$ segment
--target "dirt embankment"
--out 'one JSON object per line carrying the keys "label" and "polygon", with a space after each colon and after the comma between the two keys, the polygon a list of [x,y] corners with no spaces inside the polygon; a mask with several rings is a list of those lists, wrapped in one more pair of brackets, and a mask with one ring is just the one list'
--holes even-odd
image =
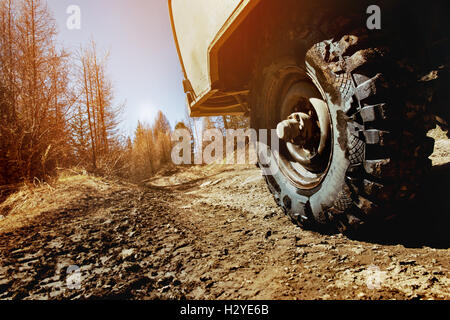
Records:
{"label": "dirt embankment", "polygon": [[[435,151],[433,173],[426,185],[421,203],[413,208],[405,208],[405,219],[367,239],[353,240],[341,235],[325,235],[302,230],[291,223],[274,202],[258,170],[251,166],[232,167],[218,166],[180,168],[150,181],[144,187],[80,175],[63,179],[54,186],[42,186],[43,190],[26,191],[11,198],[0,222],[0,299],[57,299],[70,298],[181,299],[411,299],[415,298],[450,299],[449,212],[448,194],[450,177],[448,142],[442,140]],[[67,273],[71,265],[75,267],[77,277]]]}

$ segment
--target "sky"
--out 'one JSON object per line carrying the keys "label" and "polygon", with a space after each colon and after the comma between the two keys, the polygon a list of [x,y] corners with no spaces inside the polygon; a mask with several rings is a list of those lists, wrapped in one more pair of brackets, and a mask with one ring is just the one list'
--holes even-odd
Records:
{"label": "sky", "polygon": [[[183,75],[177,54],[170,23],[167,0],[47,0],[48,7],[56,21],[58,29],[58,41],[68,50],[77,50],[81,45],[86,46],[92,38],[96,41],[98,51],[109,51],[107,73],[114,85],[115,105],[126,101],[126,107],[122,116],[123,121],[120,127],[124,134],[132,136],[138,120],[152,123],[158,110],[162,110],[171,123],[172,127],[185,116],[185,97],[182,86]],[[81,28],[70,30],[67,26],[67,21],[71,15],[66,12],[70,5],[77,5],[81,11]]]}

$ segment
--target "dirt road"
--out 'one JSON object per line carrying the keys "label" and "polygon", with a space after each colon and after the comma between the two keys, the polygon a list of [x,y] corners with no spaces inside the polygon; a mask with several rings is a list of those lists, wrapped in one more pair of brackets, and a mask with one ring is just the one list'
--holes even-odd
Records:
{"label": "dirt road", "polygon": [[[444,141],[429,180],[420,206],[405,208],[407,219],[366,239],[352,240],[342,235],[325,235],[302,230],[291,223],[273,201],[257,168],[250,166],[218,166],[179,168],[140,186],[81,175],[64,179],[44,193],[35,192],[31,197],[37,202],[32,213],[24,208],[20,211],[7,214],[0,220],[0,299],[120,299],[393,299],[450,299],[449,211],[448,197],[450,168],[442,153],[448,154],[448,142]],[[78,266],[80,288],[68,289],[68,267]]]}

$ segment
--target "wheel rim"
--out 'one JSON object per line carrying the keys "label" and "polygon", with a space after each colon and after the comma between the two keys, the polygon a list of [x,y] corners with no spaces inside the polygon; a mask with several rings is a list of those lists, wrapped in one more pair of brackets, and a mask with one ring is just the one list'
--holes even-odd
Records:
{"label": "wheel rim", "polygon": [[280,147],[279,160],[280,168],[284,175],[288,177],[291,182],[299,188],[304,189],[312,189],[319,185],[328,171],[332,152],[332,146],[331,142],[332,136],[331,119],[327,104],[324,100],[318,88],[306,77],[300,77],[298,81],[287,83],[287,88],[284,95],[281,98],[281,107],[279,113],[279,117],[280,121],[277,126],[277,133],[280,139]]}

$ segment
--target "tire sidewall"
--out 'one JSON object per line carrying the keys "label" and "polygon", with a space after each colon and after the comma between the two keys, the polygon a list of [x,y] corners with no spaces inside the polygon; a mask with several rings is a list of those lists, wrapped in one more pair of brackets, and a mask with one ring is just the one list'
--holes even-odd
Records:
{"label": "tire sidewall", "polygon": [[[348,159],[348,138],[347,121],[344,110],[351,101],[334,98],[339,92],[327,92],[324,88],[330,91],[331,85],[320,81],[325,77],[317,76],[322,72],[317,66],[306,64],[308,74],[321,93],[328,106],[332,130],[332,143],[330,160],[328,170],[320,184],[312,189],[302,189],[296,186],[279,168],[279,153],[270,149],[269,143],[265,145],[259,142],[259,148],[267,149],[258,151],[258,161],[264,163],[276,163],[277,170],[271,172],[271,176],[266,176],[266,180],[276,200],[280,204],[293,220],[299,221],[299,217],[326,225],[329,221],[326,210],[332,207],[340,192],[346,187],[345,176],[350,163]],[[286,80],[284,76],[286,68],[292,68],[294,59],[282,58],[280,62],[272,65],[263,71],[261,86],[259,86],[259,93],[255,100],[259,107],[257,111],[259,117],[254,116],[252,123],[254,129],[274,129],[276,125],[272,119],[279,110],[283,97],[283,91],[286,92]],[[270,159],[261,159],[261,151],[266,152],[265,155]]]}

